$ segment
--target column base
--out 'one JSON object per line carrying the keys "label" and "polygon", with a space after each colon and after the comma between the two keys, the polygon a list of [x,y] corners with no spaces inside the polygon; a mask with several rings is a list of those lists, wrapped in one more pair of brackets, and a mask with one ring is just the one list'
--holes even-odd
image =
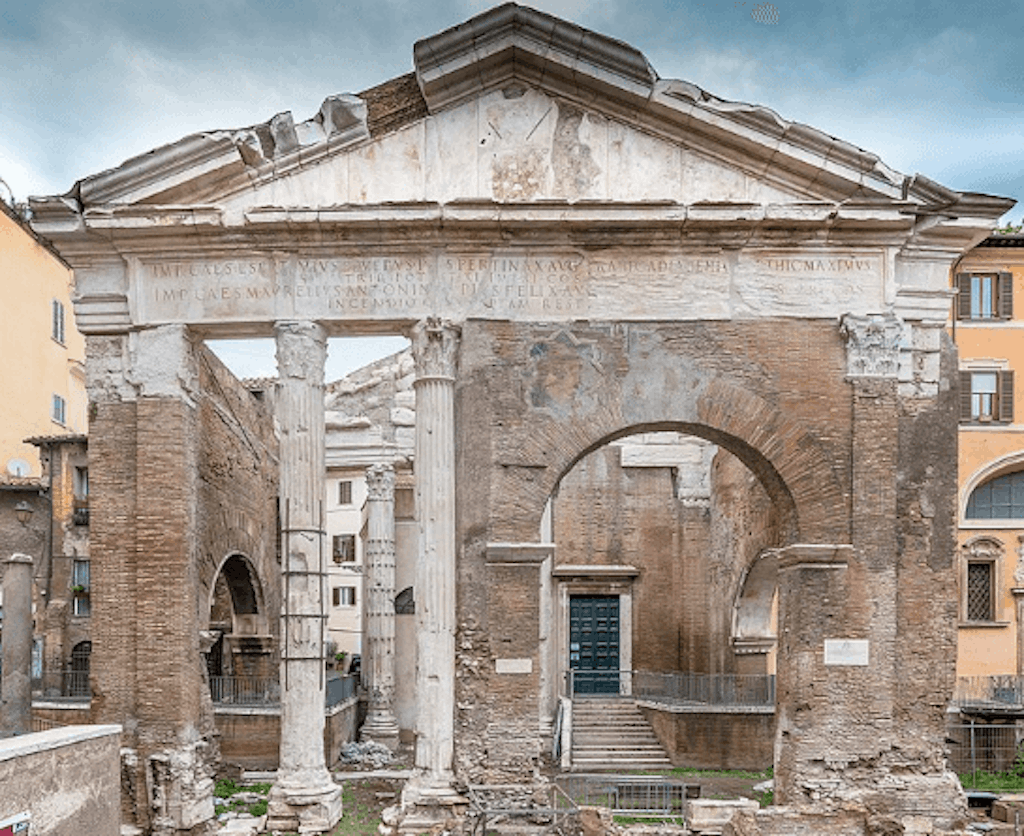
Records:
{"label": "column base", "polygon": [[364,722],[360,732],[360,742],[375,742],[383,745],[393,752],[397,751],[399,746],[399,728],[397,720],[390,712],[371,713]]}
{"label": "column base", "polygon": [[395,836],[410,836],[431,831],[440,824],[446,830],[451,831],[464,819],[469,807],[469,800],[455,791],[450,784],[426,775],[419,775],[409,780],[402,792],[400,804],[385,810],[382,816],[381,833],[389,833]]}
{"label": "column base", "polygon": [[285,778],[274,785],[268,797],[268,811],[266,825],[268,831],[296,832],[300,834],[320,834],[330,831],[342,817],[342,788],[334,783],[325,769],[323,778],[301,783],[297,780]]}

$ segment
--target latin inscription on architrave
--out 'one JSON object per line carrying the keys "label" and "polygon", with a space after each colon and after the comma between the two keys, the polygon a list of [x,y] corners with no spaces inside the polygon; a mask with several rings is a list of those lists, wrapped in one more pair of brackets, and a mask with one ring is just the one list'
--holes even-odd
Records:
{"label": "latin inscription on architrave", "polygon": [[293,318],[411,320],[430,315],[520,320],[597,319],[717,319],[757,316],[823,316],[881,310],[881,258],[877,255],[828,256],[666,253],[587,255],[575,252],[447,252],[316,257],[266,255],[243,258],[139,262],[133,268],[135,319],[139,324],[268,321]]}

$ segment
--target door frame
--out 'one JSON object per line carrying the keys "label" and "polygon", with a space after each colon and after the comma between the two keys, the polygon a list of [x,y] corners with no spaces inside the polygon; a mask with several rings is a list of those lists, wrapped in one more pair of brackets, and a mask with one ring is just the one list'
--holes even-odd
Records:
{"label": "door frame", "polygon": [[632,566],[596,566],[564,565],[553,567],[552,572],[555,616],[553,620],[554,638],[555,675],[552,679],[556,697],[565,695],[571,699],[573,695],[566,693],[565,674],[569,668],[569,627],[570,611],[569,600],[571,595],[600,596],[617,596],[619,600],[619,664],[620,678],[620,693],[631,694],[632,644],[632,593],[633,581],[639,574],[639,570]]}

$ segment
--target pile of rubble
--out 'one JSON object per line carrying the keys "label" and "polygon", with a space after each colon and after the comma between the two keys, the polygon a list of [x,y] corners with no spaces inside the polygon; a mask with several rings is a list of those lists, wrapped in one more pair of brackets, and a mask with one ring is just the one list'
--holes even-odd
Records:
{"label": "pile of rubble", "polygon": [[342,746],[340,754],[340,762],[345,765],[357,765],[369,769],[381,769],[391,764],[394,759],[393,753],[385,745],[374,742],[359,743],[353,742]]}

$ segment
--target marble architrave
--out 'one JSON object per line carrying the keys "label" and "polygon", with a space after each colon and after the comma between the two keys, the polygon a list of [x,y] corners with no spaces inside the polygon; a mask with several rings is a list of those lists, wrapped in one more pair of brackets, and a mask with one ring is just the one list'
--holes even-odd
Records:
{"label": "marble architrave", "polygon": [[461,251],[431,249],[413,253],[381,250],[367,256],[365,248],[360,253],[324,253],[134,260],[130,270],[136,321],[148,324],[179,322],[197,325],[259,319],[368,320],[419,319],[442,310],[455,321],[471,318],[527,321],[597,318],[711,320],[773,316],[812,318],[871,313],[883,307],[885,260],[880,250],[842,251],[798,248],[751,252],[668,250],[621,251],[595,255],[572,249],[484,249]]}

